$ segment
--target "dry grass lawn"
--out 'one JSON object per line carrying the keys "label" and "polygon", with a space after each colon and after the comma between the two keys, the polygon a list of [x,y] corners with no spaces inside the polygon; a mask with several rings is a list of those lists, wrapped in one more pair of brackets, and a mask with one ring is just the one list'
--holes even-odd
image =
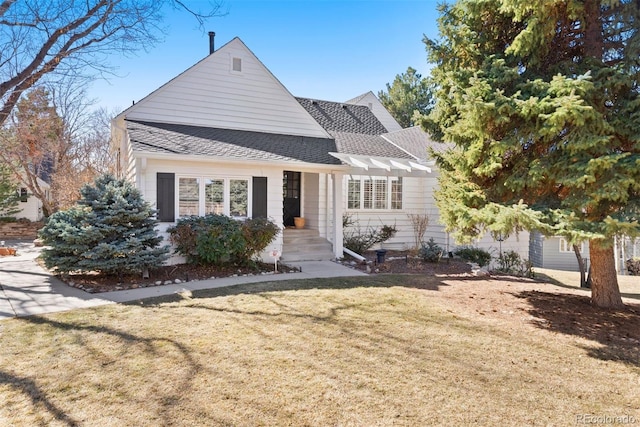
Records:
{"label": "dry grass lawn", "polygon": [[252,284],[124,305],[115,305],[60,314],[3,321],[0,325],[0,425],[21,426],[164,426],[247,426],[508,425],[574,425],[586,415],[640,421],[640,305],[632,299],[628,310],[602,313],[592,309],[582,291],[524,280],[384,275],[370,277]]}

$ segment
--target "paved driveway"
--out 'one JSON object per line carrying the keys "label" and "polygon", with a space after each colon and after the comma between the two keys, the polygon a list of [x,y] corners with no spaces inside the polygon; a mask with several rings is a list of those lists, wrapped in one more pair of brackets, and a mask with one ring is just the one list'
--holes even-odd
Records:
{"label": "paved driveway", "polygon": [[107,304],[113,302],[105,298],[89,294],[81,290],[70,287],[53,277],[34,260],[40,254],[40,248],[34,246],[31,241],[5,241],[5,245],[18,248],[17,256],[0,256],[0,320],[20,316],[25,316],[69,310]]}

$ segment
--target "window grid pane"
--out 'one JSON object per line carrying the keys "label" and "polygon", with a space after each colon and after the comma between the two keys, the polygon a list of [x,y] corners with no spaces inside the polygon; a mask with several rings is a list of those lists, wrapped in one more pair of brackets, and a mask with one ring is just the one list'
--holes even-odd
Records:
{"label": "window grid pane", "polygon": [[387,209],[387,182],[386,178],[382,179],[376,179],[375,182],[374,195],[375,193],[375,209]]}
{"label": "window grid pane", "polygon": [[365,179],[363,183],[364,190],[363,193],[363,208],[366,209],[372,209],[373,207],[373,183],[371,179]]}
{"label": "window grid pane", "polygon": [[391,209],[402,209],[402,177],[397,177],[399,178],[391,180]]}
{"label": "window grid pane", "polygon": [[224,180],[219,180],[205,179],[205,214],[224,214]]}
{"label": "window grid pane", "polygon": [[179,178],[179,217],[199,214],[199,178]]}
{"label": "window grid pane", "polygon": [[232,179],[230,182],[230,216],[235,217],[248,217],[248,180],[236,180]]}
{"label": "window grid pane", "polygon": [[360,209],[361,203],[361,194],[360,192],[361,188],[361,184],[360,180],[356,180],[350,179],[348,182],[348,206],[347,204],[348,209]]}

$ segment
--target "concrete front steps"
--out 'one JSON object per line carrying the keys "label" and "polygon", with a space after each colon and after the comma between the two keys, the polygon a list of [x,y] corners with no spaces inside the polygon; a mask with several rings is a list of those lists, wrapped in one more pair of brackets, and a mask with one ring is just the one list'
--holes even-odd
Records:
{"label": "concrete front steps", "polygon": [[322,261],[331,260],[335,258],[333,254],[333,245],[324,238],[319,236],[318,230],[285,228],[283,231],[283,252],[280,259],[282,263],[287,263],[301,261]]}

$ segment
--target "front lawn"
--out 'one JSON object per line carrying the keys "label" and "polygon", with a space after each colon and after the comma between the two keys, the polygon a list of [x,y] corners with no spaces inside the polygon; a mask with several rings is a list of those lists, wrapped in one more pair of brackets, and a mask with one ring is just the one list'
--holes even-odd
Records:
{"label": "front lawn", "polygon": [[365,277],[251,284],[123,305],[115,305],[46,316],[8,320],[0,323],[0,425],[183,426],[204,425],[341,426],[406,425],[574,425],[587,417],[630,417],[640,424],[640,307],[635,300],[625,311],[604,313],[591,308],[586,292],[521,279],[382,275]]}

